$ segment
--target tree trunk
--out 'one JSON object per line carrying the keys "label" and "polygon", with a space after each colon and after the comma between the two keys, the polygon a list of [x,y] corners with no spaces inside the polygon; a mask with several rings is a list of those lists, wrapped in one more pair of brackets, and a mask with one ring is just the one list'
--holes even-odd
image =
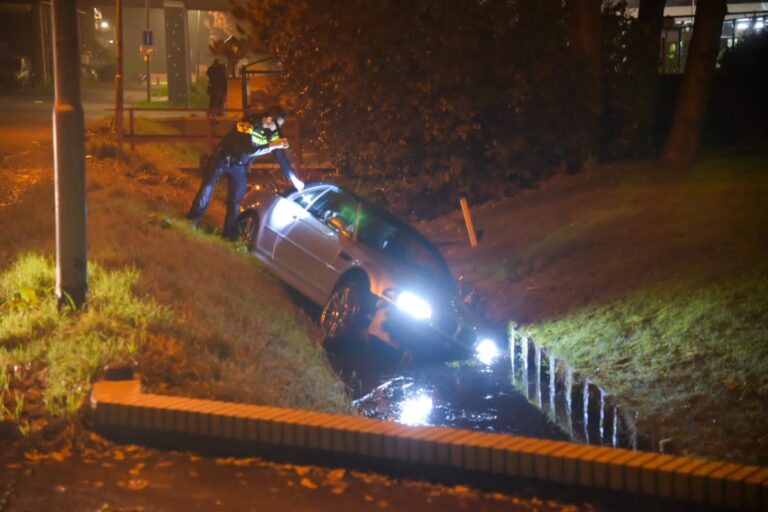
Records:
{"label": "tree trunk", "polygon": [[708,0],[698,2],[694,23],[692,39],[672,125],[665,144],[663,155],[664,163],[680,165],[688,165],[699,150],[701,132],[708,102],[710,97],[712,81],[714,75],[716,58],[718,54],[723,22],[727,7],[726,0]]}
{"label": "tree trunk", "polygon": [[654,48],[656,48],[655,54],[658,60],[659,50],[659,41],[663,20],[663,16],[665,4],[665,0],[640,0],[638,18],[639,22],[645,27],[647,27],[647,32],[656,38]]}
{"label": "tree trunk", "polygon": [[660,77],[659,65],[661,56],[661,32],[663,24],[665,0],[640,0],[638,18],[638,38],[636,43],[638,47],[638,77],[637,92],[644,101],[643,108],[637,111],[637,124],[643,128],[639,135],[638,142],[642,147],[638,149],[643,152],[649,151],[654,144],[655,124],[658,108],[658,97]]}
{"label": "tree trunk", "polygon": [[602,123],[605,110],[604,103],[603,78],[601,56],[601,14],[602,0],[571,0],[570,5],[570,35],[571,49],[576,69],[581,71],[580,88],[584,95],[584,104],[583,121],[586,128],[586,140],[582,155],[582,161],[594,161],[600,158],[602,151]]}

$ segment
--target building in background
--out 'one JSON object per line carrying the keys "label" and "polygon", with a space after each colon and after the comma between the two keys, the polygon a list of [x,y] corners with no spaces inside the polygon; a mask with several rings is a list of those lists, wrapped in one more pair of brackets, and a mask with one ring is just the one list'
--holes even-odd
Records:
{"label": "building in background", "polygon": [[[683,72],[690,44],[692,34],[696,5],[700,0],[666,0],[664,14],[665,18],[660,41],[660,72],[664,74],[679,74]],[[763,31],[768,20],[768,2],[728,1],[728,12],[724,20],[720,48],[721,52],[735,45],[746,36]],[[636,16],[638,8],[639,0],[631,0],[629,4],[629,14]]]}

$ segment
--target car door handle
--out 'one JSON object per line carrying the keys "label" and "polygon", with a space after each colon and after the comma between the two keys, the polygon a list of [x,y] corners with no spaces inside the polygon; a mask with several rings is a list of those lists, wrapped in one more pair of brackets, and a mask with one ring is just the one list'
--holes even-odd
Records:
{"label": "car door handle", "polygon": [[350,255],[347,253],[343,251],[339,254],[339,256],[340,258],[346,261],[350,261],[352,259]]}

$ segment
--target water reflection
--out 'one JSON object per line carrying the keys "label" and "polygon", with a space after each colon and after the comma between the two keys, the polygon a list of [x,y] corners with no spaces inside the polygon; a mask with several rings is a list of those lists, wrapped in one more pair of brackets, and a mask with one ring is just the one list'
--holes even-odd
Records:
{"label": "water reflection", "polygon": [[487,432],[503,432],[534,437],[542,437],[554,439],[567,439],[566,435],[510,386],[507,365],[501,360],[500,365],[489,371],[487,365],[477,364],[443,363],[423,363],[410,368],[400,368],[400,374],[388,378],[381,376],[386,380],[353,402],[363,416],[394,421],[409,425],[424,425],[454,427]]}
{"label": "water reflection", "polygon": [[510,356],[510,373],[512,384],[533,404],[545,413],[574,440],[593,444],[637,449],[639,443],[644,449],[649,446],[647,439],[638,437],[633,419],[620,408],[604,390],[588,379],[577,374],[568,364],[533,341],[527,333],[520,331],[511,323],[508,331]]}
{"label": "water reflection", "polygon": [[501,432],[532,437],[569,440],[615,447],[646,448],[650,445],[643,439],[639,441],[635,428],[635,419],[620,407],[606,391],[576,372],[566,362],[535,343],[528,334],[511,328],[508,333],[509,351],[490,363],[473,358],[461,362],[423,361],[403,365],[396,351],[369,344],[357,353],[329,354],[334,367],[357,392],[353,403],[363,416],[399,422],[404,424],[455,427],[487,432]]}
{"label": "water reflection", "polygon": [[433,406],[433,402],[431,397],[425,394],[425,390],[419,390],[416,395],[406,399],[400,403],[400,414],[397,422],[410,426],[429,425],[429,417],[432,412]]}

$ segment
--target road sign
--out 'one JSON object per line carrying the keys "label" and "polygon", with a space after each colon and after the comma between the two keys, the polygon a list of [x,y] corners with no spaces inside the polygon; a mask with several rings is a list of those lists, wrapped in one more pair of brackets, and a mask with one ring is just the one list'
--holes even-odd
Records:
{"label": "road sign", "polygon": [[151,30],[143,30],[142,33],[142,46],[147,46],[151,47],[154,46],[153,43],[153,31]]}

